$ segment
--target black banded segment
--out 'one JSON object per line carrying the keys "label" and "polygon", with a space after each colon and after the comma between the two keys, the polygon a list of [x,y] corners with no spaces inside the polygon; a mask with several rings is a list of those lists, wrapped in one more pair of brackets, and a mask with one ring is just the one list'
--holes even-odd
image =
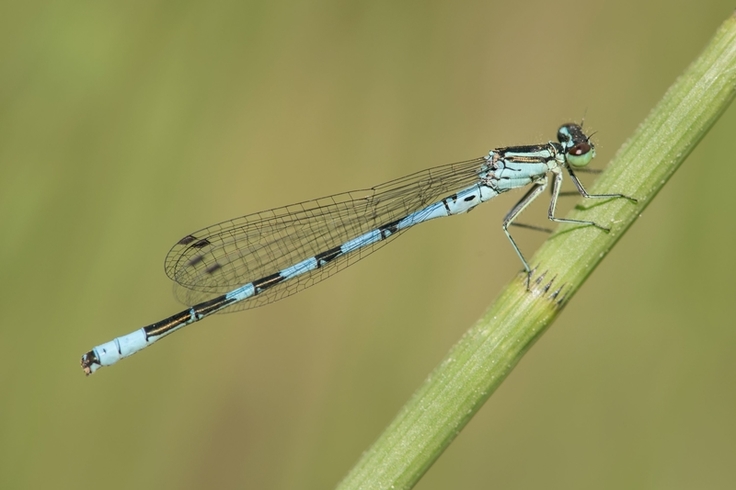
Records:
{"label": "black banded segment", "polygon": [[330,262],[342,254],[343,252],[341,247],[336,247],[315,255],[315,259],[317,262],[317,266],[318,268],[323,266]]}
{"label": "black banded segment", "polygon": [[225,295],[222,295],[211,300],[193,306],[189,311],[193,311],[197,320],[201,319],[203,317],[216,312],[237,301],[233,298],[229,298]]}
{"label": "black banded segment", "polygon": [[280,273],[276,273],[257,280],[253,282],[253,285],[255,290],[255,294],[258,294],[275,285],[279,283],[285,279]]}
{"label": "black banded segment", "polygon": [[157,337],[183,324],[190,323],[191,321],[191,309],[186,310],[181,312],[151,325],[144,327],[147,339],[151,337]]}
{"label": "black banded segment", "polygon": [[228,306],[236,300],[226,297],[226,295],[222,295],[210,300],[199,304],[156,323],[150,325],[144,328],[147,339],[154,337],[160,337],[181,326],[189,324],[199,320],[205,316],[220,310]]}

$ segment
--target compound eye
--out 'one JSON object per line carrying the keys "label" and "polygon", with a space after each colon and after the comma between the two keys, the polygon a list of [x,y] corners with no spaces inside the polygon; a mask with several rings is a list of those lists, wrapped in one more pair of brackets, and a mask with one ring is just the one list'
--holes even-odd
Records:
{"label": "compound eye", "polygon": [[575,167],[584,167],[590,162],[595,155],[595,152],[591,144],[585,142],[581,142],[570,148],[567,153],[567,160],[569,164]]}
{"label": "compound eye", "polygon": [[568,151],[568,154],[575,157],[579,157],[589,153],[591,149],[591,145],[586,142],[582,142],[575,145]]}

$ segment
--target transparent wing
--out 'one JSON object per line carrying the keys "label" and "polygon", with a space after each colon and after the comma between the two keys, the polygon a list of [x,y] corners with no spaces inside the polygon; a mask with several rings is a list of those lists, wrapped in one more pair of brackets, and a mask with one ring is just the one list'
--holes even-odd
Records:
{"label": "transparent wing", "polygon": [[[472,160],[430,168],[369,189],[343,193],[248,215],[207,227],[184,237],[169,252],[165,261],[166,274],[175,282],[175,296],[186,305],[197,304],[269,275],[319,254],[340,246],[347,241],[403,217],[475,183],[486,164],[484,157]],[[242,301],[225,310],[229,312],[260,306],[283,298],[311,286],[361,259],[393,239],[399,232],[388,238],[338,257],[319,268],[287,281],[279,283],[248,300]]]}

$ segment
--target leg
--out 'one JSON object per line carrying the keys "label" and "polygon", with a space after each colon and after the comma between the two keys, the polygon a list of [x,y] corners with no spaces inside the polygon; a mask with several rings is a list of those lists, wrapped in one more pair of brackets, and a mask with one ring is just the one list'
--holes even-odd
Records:
{"label": "leg", "polygon": [[[576,172],[594,174],[598,174],[602,173],[602,169],[593,169],[586,167],[576,168]],[[576,196],[581,194],[580,191],[561,191],[558,196]],[[575,181],[578,179],[574,175],[573,180]],[[553,191],[552,187],[550,190]]]}
{"label": "leg", "polygon": [[621,194],[608,194],[592,195],[587,192],[578,178],[570,167],[567,167],[568,172],[573,182],[581,195],[586,198],[624,198],[634,203],[638,203],[637,199]]}
{"label": "leg", "polygon": [[[548,219],[554,222],[578,224],[583,225],[594,226],[605,231],[610,231],[609,228],[604,227],[592,221],[557,218],[554,216],[558,197],[559,197],[561,185],[563,178],[562,173],[558,169],[553,170],[554,176],[552,187],[552,195],[548,212]],[[585,197],[593,197],[588,194],[577,179],[573,178],[581,194]],[[617,197],[613,195],[606,195],[604,196],[594,196],[597,197]]]}
{"label": "leg", "polygon": [[[509,225],[547,233],[552,233],[553,230],[543,227],[521,223],[514,222]],[[587,193],[583,188],[583,192],[577,191],[559,191],[558,194],[559,197],[586,195]],[[585,167],[577,169],[577,172],[596,174],[602,173],[602,170],[598,169],[592,169]],[[554,197],[554,185],[550,189],[550,195]],[[572,176],[573,180],[576,184],[579,183],[576,176]],[[612,197],[625,197],[627,196],[614,195]],[[578,189],[582,188],[582,185],[578,185]]]}
{"label": "leg", "polygon": [[504,219],[502,225],[504,232],[509,240],[521,261],[527,274],[527,291],[530,287],[530,280],[532,271],[516,243],[512,237],[508,230],[508,226],[513,224],[513,222],[526,207],[544,191],[547,185],[547,177],[545,176],[543,180],[535,184],[509,212]]}
{"label": "leg", "polygon": [[514,221],[515,222],[509,223],[510,226],[514,226],[518,228],[524,228],[532,230],[546,233],[550,234],[554,231],[553,230],[549,228],[523,223],[518,223]]}
{"label": "leg", "polygon": [[[562,179],[562,175],[559,169],[555,172],[555,179],[552,188],[552,197],[548,213],[548,217],[551,221],[563,223],[570,223],[594,226],[607,232],[611,230],[591,221],[557,218],[554,216],[557,200],[559,196]],[[636,204],[637,200],[628,196],[621,194],[603,194],[593,195],[589,194],[580,181],[576,176],[571,168],[567,167],[568,172],[579,193],[586,198],[596,198],[600,199],[611,198],[625,198]]]}

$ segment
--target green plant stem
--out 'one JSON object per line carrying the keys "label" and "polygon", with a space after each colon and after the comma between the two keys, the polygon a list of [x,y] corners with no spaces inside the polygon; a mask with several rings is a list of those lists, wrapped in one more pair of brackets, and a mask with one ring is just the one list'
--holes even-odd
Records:
{"label": "green plant stem", "polygon": [[368,449],[338,487],[342,489],[411,488],[429,468],[511,371],[525,353],[547,328],[592,271],[635,220],[728,106],[736,92],[736,17],[731,16],[719,29],[705,50],[667,92],[662,100],[619,152],[590,193],[622,192],[638,199],[637,204],[621,199],[586,205],[573,211],[568,217],[611,225],[610,234],[589,226],[585,228],[563,225],[540,249],[530,263],[537,264],[530,291],[525,288],[525,275],[521,274],[503,290],[495,303],[453,348],[373,445]]}

